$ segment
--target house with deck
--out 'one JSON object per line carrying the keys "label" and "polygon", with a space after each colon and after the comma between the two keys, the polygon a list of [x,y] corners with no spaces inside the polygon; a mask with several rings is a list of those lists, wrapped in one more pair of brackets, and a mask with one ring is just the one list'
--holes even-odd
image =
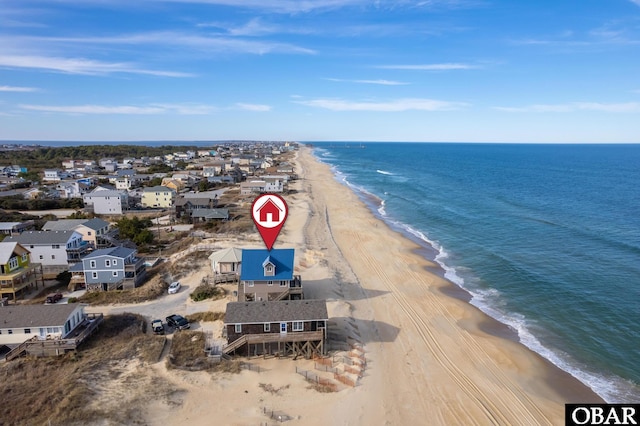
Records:
{"label": "house with deck", "polygon": [[88,291],[106,291],[120,289],[130,289],[140,286],[146,278],[146,266],[143,258],[137,256],[137,250],[130,248],[119,246],[110,248],[96,250],[81,260],[83,261],[69,269],[72,275],[71,282],[75,284],[79,283],[84,285]]}
{"label": "house with deck", "polygon": [[294,249],[274,249],[270,251],[265,249],[242,249],[242,265],[238,290],[238,302],[251,301],[270,301],[303,299],[302,281],[300,275],[294,275]]}
{"label": "house with deck", "polygon": [[103,319],[102,314],[85,314],[83,304],[58,304],[54,305],[16,305],[0,306],[0,351],[7,361],[9,361],[22,355],[44,356],[61,355],[68,351],[73,350],[93,332]]}
{"label": "house with deck", "polygon": [[15,300],[29,290],[38,288],[40,283],[44,289],[42,269],[41,265],[36,263],[31,263],[31,254],[25,247],[16,242],[1,241],[0,244],[0,299],[5,298],[9,298]]}
{"label": "house with deck", "polygon": [[214,275],[231,274],[239,274],[240,272],[242,260],[242,250],[237,248],[228,248],[214,252],[208,258],[211,263],[211,269]]}
{"label": "house with deck", "polygon": [[290,355],[310,358],[316,355],[324,355],[326,351],[325,345],[328,316],[325,300],[283,300],[281,301],[252,303],[244,302],[232,302],[227,304],[225,315],[224,324],[228,344],[222,349],[224,354],[235,354],[247,356],[268,355],[286,356]]}

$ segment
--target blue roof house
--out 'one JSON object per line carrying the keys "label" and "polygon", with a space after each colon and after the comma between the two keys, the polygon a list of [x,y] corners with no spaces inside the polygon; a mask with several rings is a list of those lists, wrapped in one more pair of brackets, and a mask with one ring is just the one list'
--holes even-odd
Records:
{"label": "blue roof house", "polygon": [[296,300],[303,299],[301,279],[299,275],[294,275],[294,249],[274,249],[270,251],[265,249],[242,249],[242,264],[238,292],[238,301],[263,301]]}

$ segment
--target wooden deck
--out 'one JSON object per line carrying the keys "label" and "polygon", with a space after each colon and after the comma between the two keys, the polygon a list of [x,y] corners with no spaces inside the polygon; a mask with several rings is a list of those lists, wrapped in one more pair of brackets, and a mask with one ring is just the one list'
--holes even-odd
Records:
{"label": "wooden deck", "polygon": [[36,337],[31,338],[10,351],[5,357],[6,361],[10,361],[14,359],[27,354],[37,356],[54,356],[61,355],[71,350],[74,350],[94,332],[102,322],[104,317],[101,312],[96,314],[87,314],[84,321],[77,327],[73,331],[69,337],[63,339],[41,340]]}
{"label": "wooden deck", "polygon": [[290,332],[285,334],[277,333],[246,334],[226,346],[222,349],[222,354],[230,354],[247,345],[247,353],[251,356],[253,348],[253,355],[272,353],[275,353],[282,356],[292,355],[296,356],[303,355],[308,359],[315,354],[324,354],[324,330],[304,332]]}

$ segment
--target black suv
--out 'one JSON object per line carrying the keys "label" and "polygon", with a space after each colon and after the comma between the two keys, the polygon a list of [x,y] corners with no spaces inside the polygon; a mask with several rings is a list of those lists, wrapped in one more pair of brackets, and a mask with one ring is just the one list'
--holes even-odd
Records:
{"label": "black suv", "polygon": [[167,325],[173,327],[178,330],[182,330],[190,328],[190,325],[188,321],[183,317],[179,315],[175,314],[166,317],[166,321]]}

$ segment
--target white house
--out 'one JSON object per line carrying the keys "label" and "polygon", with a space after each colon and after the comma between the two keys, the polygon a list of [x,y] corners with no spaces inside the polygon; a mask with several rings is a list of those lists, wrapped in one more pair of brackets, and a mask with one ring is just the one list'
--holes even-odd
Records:
{"label": "white house", "polygon": [[0,306],[0,344],[9,345],[17,345],[31,338],[36,337],[43,340],[48,339],[64,338],[71,334],[85,319],[84,304],[57,304],[55,305],[16,305]]}
{"label": "white house", "polygon": [[56,275],[69,269],[69,264],[73,264],[79,262],[81,258],[88,253],[89,245],[82,238],[82,234],[75,231],[25,231],[20,234],[5,238],[4,241],[9,242],[17,242],[31,252],[31,262],[42,264],[44,278],[55,278]]}
{"label": "white house", "polygon": [[86,205],[92,205],[95,214],[107,214],[105,215],[121,214],[128,208],[129,202],[128,193],[123,191],[109,190],[95,190],[90,193],[83,195],[83,200]]}

